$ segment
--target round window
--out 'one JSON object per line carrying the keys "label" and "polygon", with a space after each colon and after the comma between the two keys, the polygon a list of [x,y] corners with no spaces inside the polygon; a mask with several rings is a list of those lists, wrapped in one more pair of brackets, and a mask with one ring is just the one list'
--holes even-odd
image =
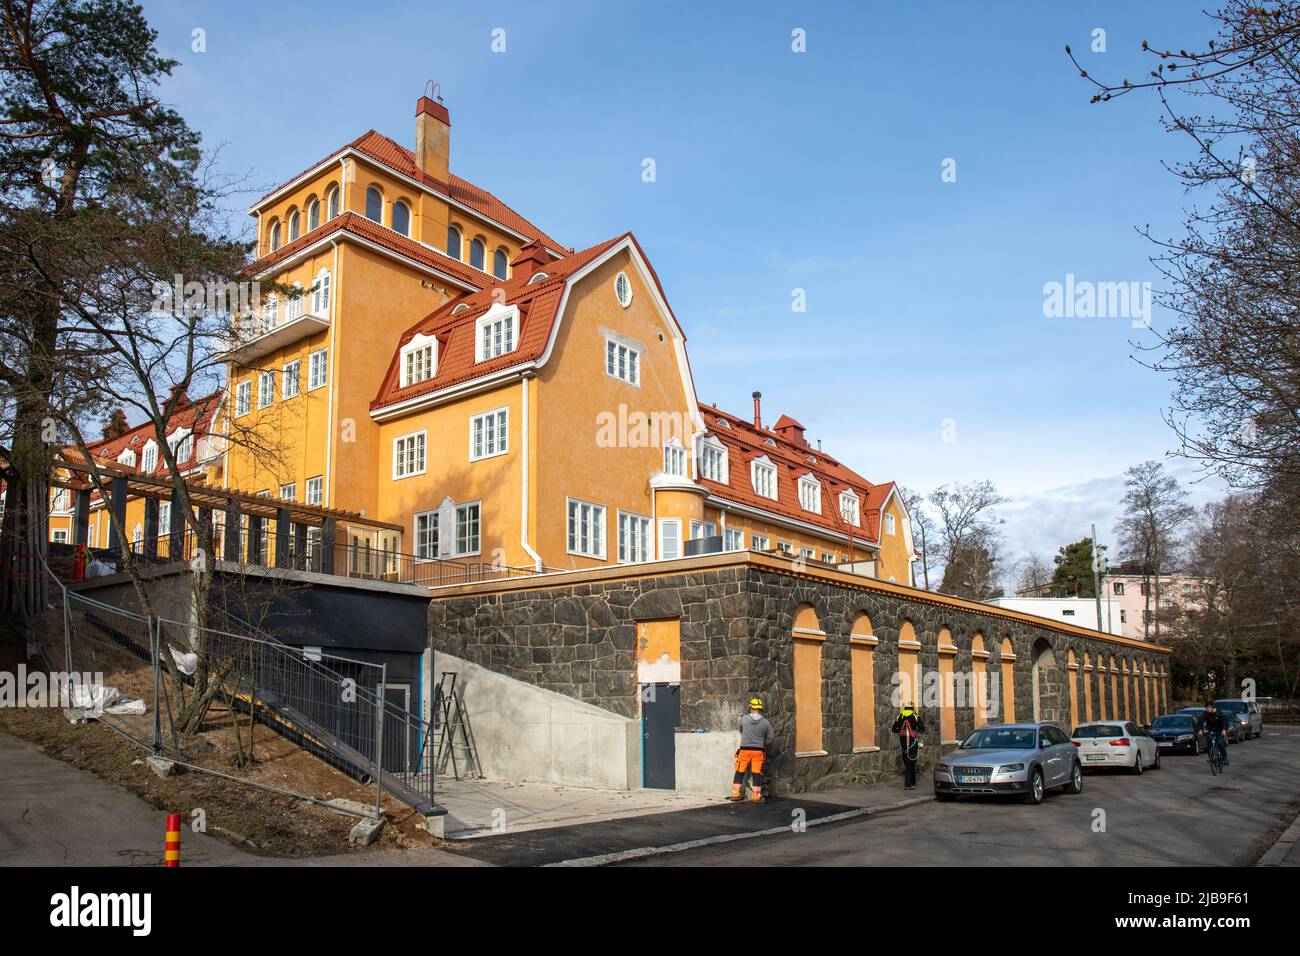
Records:
{"label": "round window", "polygon": [[617,298],[619,303],[623,308],[627,308],[630,304],[632,300],[632,290],[630,281],[625,273],[620,272],[615,279],[615,289]]}

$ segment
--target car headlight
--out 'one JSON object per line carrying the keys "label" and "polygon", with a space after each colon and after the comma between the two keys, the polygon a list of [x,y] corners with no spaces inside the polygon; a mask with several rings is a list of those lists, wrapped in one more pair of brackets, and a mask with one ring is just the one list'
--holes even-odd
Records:
{"label": "car headlight", "polygon": [[1177,742],[1181,742],[1188,741],[1194,739],[1194,735],[1190,734],[1184,734],[1177,737]]}
{"label": "car headlight", "polygon": [[1009,773],[1023,771],[1025,766],[1024,763],[1014,763],[1016,764],[1001,765],[997,771],[999,773]]}
{"label": "car headlight", "polygon": [[936,764],[936,771],[940,772],[945,773],[949,772],[949,765],[941,762]]}

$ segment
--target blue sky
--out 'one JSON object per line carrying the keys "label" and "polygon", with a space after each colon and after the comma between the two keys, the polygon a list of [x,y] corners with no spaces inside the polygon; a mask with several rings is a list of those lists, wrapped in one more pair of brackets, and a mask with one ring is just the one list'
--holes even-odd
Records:
{"label": "blue sky", "polygon": [[[865,477],[928,490],[942,483],[990,478],[1013,500],[1004,510],[1009,553],[1050,553],[1097,523],[1106,541],[1128,465],[1165,455],[1174,438],[1161,419],[1170,383],[1132,360],[1131,341],[1144,335],[1126,318],[1044,318],[1043,284],[1053,281],[1157,282],[1139,226],[1174,235],[1188,199],[1160,162],[1183,154],[1187,145],[1158,126],[1158,101],[1139,95],[1096,106],[1062,51],[1067,41],[1096,75],[1137,78],[1145,72],[1141,40],[1188,46],[1210,35],[1199,5],[1183,3],[989,4],[745,3],[265,3],[168,1],[143,4],[164,52],[183,62],[164,91],[232,172],[251,172],[255,187],[274,185],[371,127],[413,146],[413,106],[427,79],[437,80],[452,116],[452,170],[495,193],[563,242],[581,248],[631,228],[647,251],[685,328],[700,399],[743,414],[760,388],[767,421],[788,412]],[[1090,52],[1093,28],[1106,30],[1106,53]],[[806,30],[806,53],[791,52],[791,30]],[[807,312],[791,311],[793,289],[805,289]],[[1217,484],[1192,487],[1197,502],[1218,494]],[[190,50],[195,28],[205,30],[206,53]],[[956,182],[940,179],[945,159],[956,160]],[[655,160],[656,181],[642,181],[644,159]],[[497,28],[505,30],[505,53],[490,48]]]}

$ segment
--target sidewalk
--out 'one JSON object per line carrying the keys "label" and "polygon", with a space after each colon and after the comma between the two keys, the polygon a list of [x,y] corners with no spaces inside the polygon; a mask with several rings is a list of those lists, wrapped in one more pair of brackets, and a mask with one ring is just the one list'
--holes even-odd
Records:
{"label": "sidewalk", "polygon": [[[483,863],[502,866],[597,865],[782,832],[796,825],[815,826],[931,801],[934,795],[928,780],[912,792],[904,792],[898,780],[873,785],[778,797],[758,804],[708,800],[683,809],[657,810],[653,805],[653,791],[561,791],[567,795],[590,793],[589,801],[574,797],[572,806],[590,808],[615,805],[620,795],[645,801],[643,810],[628,809],[623,816],[558,819],[546,824],[547,811],[540,807],[523,829],[510,824],[507,812],[506,832],[453,841],[447,850]],[[486,783],[480,798],[504,791]],[[512,786],[511,794],[522,803],[531,797]],[[668,807],[676,795],[666,791],[659,799]],[[449,813],[453,798],[447,797]],[[439,800],[448,794],[445,786]]]}
{"label": "sidewalk", "polygon": [[449,840],[475,839],[506,833],[519,833],[542,828],[562,827],[606,821],[634,815],[691,809],[717,804],[719,799],[659,790],[624,791],[568,787],[538,783],[517,783],[490,780],[446,779],[440,777],[437,782],[437,802],[446,808],[445,838]]}

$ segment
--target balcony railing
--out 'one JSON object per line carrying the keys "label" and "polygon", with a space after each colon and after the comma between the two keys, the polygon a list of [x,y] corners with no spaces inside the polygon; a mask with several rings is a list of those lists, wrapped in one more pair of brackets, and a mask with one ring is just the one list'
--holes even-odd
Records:
{"label": "balcony railing", "polygon": [[[225,528],[219,525],[213,528],[213,549],[217,559],[249,566],[304,571],[379,582],[427,587],[438,587],[524,577],[538,573],[535,568],[506,566],[498,563],[452,559],[431,559],[378,547],[366,541],[355,543],[338,540],[328,549],[321,540],[319,528],[295,525],[295,533],[288,535],[284,555],[277,554],[277,537],[273,530],[265,528],[255,535],[248,527],[235,532],[236,540],[229,540]],[[152,543],[142,538],[132,542],[130,550],[133,560],[145,564],[195,560],[200,551],[197,535],[189,528],[178,536],[158,535]],[[120,555],[105,548],[94,553],[99,560],[114,562],[120,567]]]}

